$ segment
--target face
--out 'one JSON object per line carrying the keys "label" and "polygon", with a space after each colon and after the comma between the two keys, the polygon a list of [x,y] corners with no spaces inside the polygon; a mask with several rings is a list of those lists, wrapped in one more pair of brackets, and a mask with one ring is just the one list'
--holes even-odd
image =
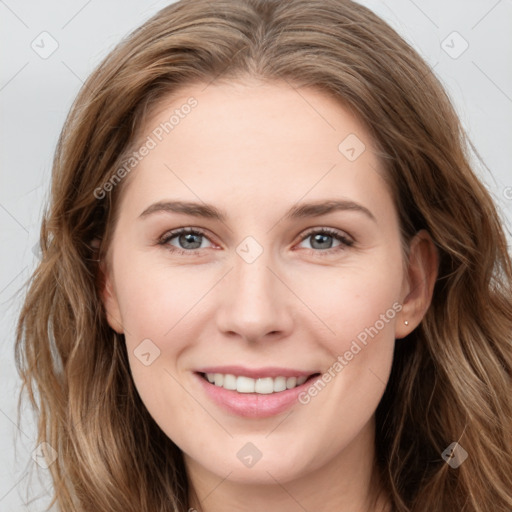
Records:
{"label": "face", "polygon": [[[142,139],[150,147],[128,178],[119,207],[119,215],[107,259],[104,299],[110,325],[125,336],[133,379],[146,408],[164,432],[182,449],[189,465],[238,482],[264,482],[270,473],[284,483],[327,465],[353,451],[370,449],[374,413],[389,377],[395,338],[405,336],[420,320],[401,248],[397,212],[367,130],[337,101],[313,89],[294,90],[284,83],[231,83],[191,86],[161,104],[146,125]],[[184,107],[191,96],[196,100],[191,108]],[[409,327],[404,327],[405,313],[410,312]],[[172,130],[166,124],[175,113]]]}

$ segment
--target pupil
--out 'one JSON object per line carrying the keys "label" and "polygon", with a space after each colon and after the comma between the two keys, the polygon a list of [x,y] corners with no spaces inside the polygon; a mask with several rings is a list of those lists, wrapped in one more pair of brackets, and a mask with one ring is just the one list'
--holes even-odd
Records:
{"label": "pupil", "polygon": [[[193,248],[191,249],[199,248],[201,244],[200,242],[194,242],[194,238],[197,237],[202,236],[191,233],[181,235],[181,239],[180,242],[185,242],[181,245],[183,245],[188,248]],[[197,247],[190,247],[186,245],[189,243],[194,244],[194,243],[198,244]]]}
{"label": "pupil", "polygon": [[319,247],[322,248],[329,248],[330,244],[327,243],[326,240],[327,239],[332,237],[330,235],[320,234],[316,234],[314,237],[314,242],[318,242],[322,245],[323,244],[327,244],[327,247]]}

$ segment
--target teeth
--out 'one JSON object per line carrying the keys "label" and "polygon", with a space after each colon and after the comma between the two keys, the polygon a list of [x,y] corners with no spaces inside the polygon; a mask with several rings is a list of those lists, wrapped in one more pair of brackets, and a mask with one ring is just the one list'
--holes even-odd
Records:
{"label": "teeth", "polygon": [[228,375],[223,375],[223,382],[222,387],[223,387],[228,390],[236,390],[237,388],[237,380],[235,376],[230,374],[226,374]]}
{"label": "teeth", "polygon": [[254,393],[255,391],[255,381],[254,379],[242,376],[238,376],[236,379],[236,390],[241,393]]}
{"label": "teeth", "polygon": [[[255,383],[255,391],[256,393],[265,394],[270,394],[274,392],[274,379],[272,378],[268,377],[266,378],[261,378],[256,380]],[[253,380],[255,379],[251,379],[249,380]]]}
{"label": "teeth", "polygon": [[278,377],[274,379],[273,392],[278,392],[283,391],[287,389],[286,382],[287,381],[286,377]]}
{"label": "teeth", "polygon": [[207,373],[206,378],[210,383],[228,390],[235,390],[240,393],[247,393],[268,394],[275,393],[291,389],[303,384],[307,380],[308,376],[294,377],[278,377],[274,378],[268,377],[255,379],[244,376],[236,376],[231,374]]}
{"label": "teeth", "polygon": [[287,389],[290,389],[296,387],[297,383],[297,378],[295,377],[289,377],[286,382]]}

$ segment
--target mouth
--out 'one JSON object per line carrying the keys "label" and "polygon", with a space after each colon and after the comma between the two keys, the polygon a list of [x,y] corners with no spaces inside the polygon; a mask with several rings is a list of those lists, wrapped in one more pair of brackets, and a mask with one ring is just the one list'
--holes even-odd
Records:
{"label": "mouth", "polygon": [[270,395],[277,394],[300,387],[309,381],[319,376],[318,372],[308,375],[265,377],[253,378],[248,376],[231,374],[203,372],[196,372],[201,378],[213,386],[243,394]]}
{"label": "mouth", "polygon": [[235,365],[222,365],[197,368],[193,371],[196,382],[205,398],[225,413],[239,417],[254,419],[260,419],[272,417],[283,413],[298,403],[300,395],[317,380],[321,373],[315,370],[305,370],[287,367],[268,367],[252,368]]}

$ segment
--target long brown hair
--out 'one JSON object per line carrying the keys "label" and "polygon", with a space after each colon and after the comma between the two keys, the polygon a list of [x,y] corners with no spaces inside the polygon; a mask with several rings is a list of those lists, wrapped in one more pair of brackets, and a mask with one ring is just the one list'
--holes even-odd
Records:
{"label": "long brown hair", "polygon": [[[68,116],[55,153],[50,201],[43,219],[40,240],[43,257],[32,278],[18,325],[15,358],[31,403],[38,409],[38,442],[47,441],[59,454],[50,468],[54,484],[54,502],[65,512],[176,512],[186,510],[188,484],[180,450],[160,430],[141,402],[131,377],[123,338],[108,326],[99,293],[98,262],[108,246],[123,181],[98,200],[94,191],[103,186],[126,158],[150,109],[165,97],[192,83],[253,77],[288,82],[292,87],[313,86],[343,102],[366,126],[378,146],[399,215],[404,244],[420,229],[427,229],[440,253],[440,267],[431,305],[420,326],[405,339],[397,342],[390,381],[376,413],[377,466],[394,509],[401,512],[509,512],[512,508],[512,267],[500,218],[491,197],[470,168],[467,140],[447,95],[425,62],[393,29],[364,6],[346,0],[183,0],[166,7],[120,43],[85,82]],[[441,455],[451,442],[458,442],[469,456],[456,470]],[[92,241],[102,240],[98,253]]]}

